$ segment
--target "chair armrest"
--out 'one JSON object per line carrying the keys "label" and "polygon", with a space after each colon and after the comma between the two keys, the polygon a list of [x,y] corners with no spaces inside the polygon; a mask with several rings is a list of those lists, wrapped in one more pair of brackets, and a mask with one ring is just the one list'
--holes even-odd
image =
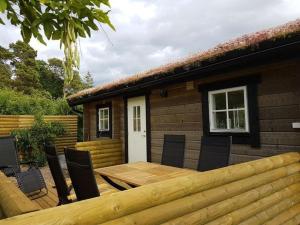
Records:
{"label": "chair armrest", "polygon": [[19,163],[23,165],[30,164],[36,164],[39,162],[37,161],[32,160],[28,161],[22,161]]}
{"label": "chair armrest", "polygon": [[14,168],[12,166],[6,165],[0,165],[0,170],[3,169],[10,168]]}
{"label": "chair armrest", "polygon": [[35,167],[38,168],[38,163],[40,162],[37,161],[32,160],[28,161],[24,161],[20,162],[20,165],[28,165],[31,169],[31,167]]}

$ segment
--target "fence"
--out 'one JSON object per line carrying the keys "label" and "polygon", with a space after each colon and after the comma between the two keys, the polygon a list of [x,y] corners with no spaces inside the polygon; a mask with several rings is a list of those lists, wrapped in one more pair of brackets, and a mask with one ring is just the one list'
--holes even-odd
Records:
{"label": "fence", "polygon": [[[59,115],[57,116],[44,116],[44,120],[47,122],[54,122],[54,121],[63,123],[65,127],[66,131],[66,133],[64,136],[56,138],[55,143],[56,146],[59,153],[61,153],[62,152],[64,147],[74,147],[76,143],[77,139],[77,119],[78,119],[76,115],[69,115],[67,116],[63,115]],[[34,116],[30,115],[0,115],[0,136],[5,136],[10,135],[11,131],[15,129],[18,129],[27,128],[31,127],[34,121]]]}

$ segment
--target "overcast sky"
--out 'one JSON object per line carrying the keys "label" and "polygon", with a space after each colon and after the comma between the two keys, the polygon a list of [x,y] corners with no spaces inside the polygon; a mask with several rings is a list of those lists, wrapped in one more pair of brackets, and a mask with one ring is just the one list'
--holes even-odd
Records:
{"label": "overcast sky", "polygon": [[[81,73],[91,72],[96,84],[106,82],[149,69],[209,48],[219,43],[245,34],[285,23],[300,17],[300,0],[181,0],[177,1],[171,0],[111,0],[111,19],[116,28],[116,32],[111,31],[108,27],[104,27],[109,39],[105,35],[102,31],[93,32],[91,39],[80,39],[81,53]],[[45,59],[53,57],[63,58],[63,54],[57,42],[48,42],[48,46],[44,46],[32,39],[31,44],[38,52],[38,58]],[[7,47],[11,43],[21,38],[18,29],[11,26],[0,26],[0,45]]]}

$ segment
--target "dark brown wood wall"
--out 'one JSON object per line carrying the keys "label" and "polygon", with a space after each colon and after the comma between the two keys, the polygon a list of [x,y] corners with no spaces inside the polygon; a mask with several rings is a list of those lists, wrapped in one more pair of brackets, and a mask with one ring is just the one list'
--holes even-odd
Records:
{"label": "dark brown wood wall", "polygon": [[[277,154],[289,151],[300,151],[300,129],[292,129],[292,122],[300,122],[300,60],[279,63],[242,70],[220,75],[204,80],[196,80],[191,83],[184,82],[163,87],[153,90],[150,95],[151,133],[151,139],[152,161],[160,163],[161,158],[164,134],[186,134],[185,167],[192,168],[196,168],[200,151],[200,139],[203,134],[202,127],[202,113],[201,94],[197,88],[199,84],[237,77],[244,76],[251,74],[261,74],[262,80],[258,87],[258,101],[259,107],[261,148],[252,148],[247,145],[233,145],[231,150],[230,163],[237,163]],[[124,106],[122,96],[107,100],[113,102],[113,138],[121,138],[124,151]],[[105,101],[84,104],[84,117],[85,137],[90,137],[90,140],[96,140],[96,115],[95,108],[97,104],[104,103]],[[168,97],[160,97],[160,89],[166,89],[168,93]]]}
{"label": "dark brown wood wall", "polygon": [[[96,105],[101,104],[103,104],[111,102],[112,104],[112,138],[115,139],[120,139],[122,143],[123,154],[125,149],[124,140],[124,105],[123,98],[121,97],[118,97],[114,98],[97,101],[90,103],[84,105],[83,123],[84,125],[84,141],[91,141],[95,140],[108,139],[108,137],[102,137],[98,138],[96,134],[97,121],[96,120]],[[124,160],[124,155],[123,158]]]}

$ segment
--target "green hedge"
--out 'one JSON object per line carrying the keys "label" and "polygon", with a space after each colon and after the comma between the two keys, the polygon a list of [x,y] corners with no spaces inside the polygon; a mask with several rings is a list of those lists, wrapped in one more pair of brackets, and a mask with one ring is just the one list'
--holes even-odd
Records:
{"label": "green hedge", "polygon": [[71,110],[67,103],[65,99],[52,99],[46,94],[37,93],[32,95],[26,95],[16,91],[12,90],[4,89],[0,89],[0,114],[5,115],[34,115],[38,114],[43,115],[67,115],[72,114]]}

